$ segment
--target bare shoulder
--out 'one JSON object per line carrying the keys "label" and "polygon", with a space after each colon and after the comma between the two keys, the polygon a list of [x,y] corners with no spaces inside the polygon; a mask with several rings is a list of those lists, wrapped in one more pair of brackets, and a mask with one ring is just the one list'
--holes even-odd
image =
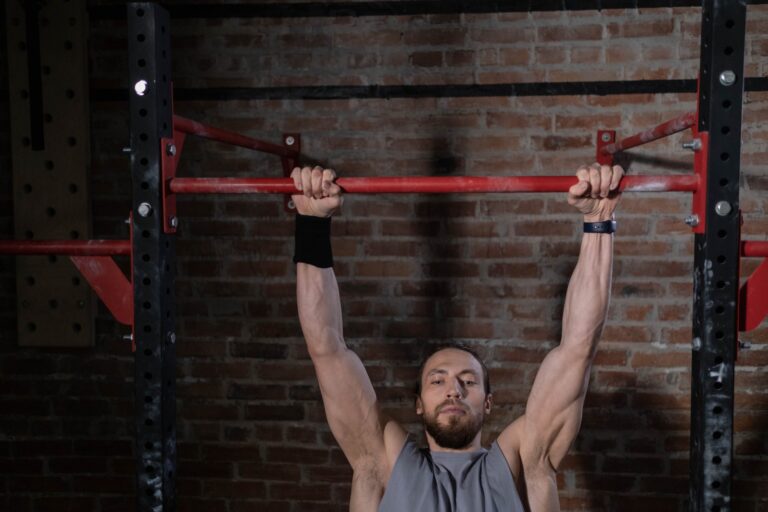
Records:
{"label": "bare shoulder", "polygon": [[394,465],[407,439],[407,432],[394,420],[383,419],[381,427],[383,432],[383,451],[376,450],[357,460],[353,467],[353,476],[350,500],[350,512],[376,512],[386,489]]}
{"label": "bare shoulder", "polygon": [[384,418],[383,423],[384,445],[386,456],[386,464],[387,470],[385,483],[389,481],[389,476],[398,458],[407,439],[408,435],[405,429],[397,422],[393,420]]}
{"label": "bare shoulder", "polygon": [[497,438],[497,442],[509,466],[515,480],[520,485],[523,474],[522,470],[521,451],[521,446],[525,419],[525,415],[518,418],[506,427]]}

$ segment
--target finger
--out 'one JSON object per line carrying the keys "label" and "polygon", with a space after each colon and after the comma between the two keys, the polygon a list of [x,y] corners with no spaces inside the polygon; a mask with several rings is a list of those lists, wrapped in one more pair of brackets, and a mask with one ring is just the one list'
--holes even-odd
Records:
{"label": "finger", "polygon": [[335,197],[340,196],[341,192],[341,187],[335,183],[331,183],[327,191],[327,196],[330,197]]}
{"label": "finger", "polygon": [[335,172],[331,169],[324,169],[322,177],[322,185],[323,191],[326,196],[330,194],[330,190],[332,185],[335,178]]}
{"label": "finger", "polygon": [[589,174],[588,167],[586,166],[583,166],[579,167],[576,173],[577,178],[581,181],[588,181],[589,179]]}
{"label": "finger", "polygon": [[312,169],[311,176],[312,196],[317,199],[323,198],[322,187],[322,177],[323,175],[321,167],[316,166]]}
{"label": "finger", "polygon": [[600,191],[600,176],[599,167],[595,167],[594,165],[589,167],[589,179],[591,191],[591,197],[596,199],[599,195]]}
{"label": "finger", "polygon": [[614,165],[613,168],[612,178],[610,188],[611,191],[617,190],[622,179],[625,173],[624,169],[619,165]]}
{"label": "finger", "polygon": [[611,166],[607,165],[602,165],[600,169],[600,197],[607,197],[611,183],[612,179],[612,170]]}
{"label": "finger", "polygon": [[291,177],[294,183],[295,188],[300,191],[302,190],[301,185],[301,169],[298,167],[294,167],[294,168],[291,173],[290,177]]}
{"label": "finger", "polygon": [[304,167],[301,171],[301,177],[302,187],[301,189],[306,197],[312,197],[311,171],[311,167]]}

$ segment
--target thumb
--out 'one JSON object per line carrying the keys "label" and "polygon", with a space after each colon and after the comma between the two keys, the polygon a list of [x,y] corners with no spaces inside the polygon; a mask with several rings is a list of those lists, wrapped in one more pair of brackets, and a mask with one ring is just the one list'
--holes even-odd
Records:
{"label": "thumb", "polygon": [[578,197],[583,196],[589,189],[589,182],[584,180],[580,180],[579,182],[570,187],[569,192],[570,196]]}

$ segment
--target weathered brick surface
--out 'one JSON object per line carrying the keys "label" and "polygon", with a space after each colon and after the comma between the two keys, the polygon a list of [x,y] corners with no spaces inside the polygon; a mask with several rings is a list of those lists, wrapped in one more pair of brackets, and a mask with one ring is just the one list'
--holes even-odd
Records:
{"label": "weathered brick surface", "polygon": [[[284,214],[281,197],[179,197],[178,273],[178,345],[179,496],[183,511],[346,511],[351,473],[327,428],[315,378],[296,320],[290,215]],[[488,362],[496,395],[486,441],[521,413],[539,362],[558,340],[565,287],[578,252],[579,220],[560,195],[349,196],[334,226],[334,245],[349,345],[364,358],[385,409],[418,433],[411,395],[418,363],[429,342],[459,338],[479,348]],[[532,13],[269,19],[173,20],[174,81],[177,87],[468,84],[527,82],[697,78],[699,9],[654,9]],[[640,194],[625,197],[620,207],[613,297],[608,325],[594,366],[581,431],[558,476],[563,511],[687,510],[692,235],[681,219],[691,211],[686,195]],[[221,101],[178,102],[180,114],[268,140],[278,140],[282,132],[301,132],[304,161],[334,166],[341,175],[518,175],[567,174],[594,157],[594,131],[608,127],[625,135],[696,108],[694,94],[637,94],[600,96]],[[14,259],[0,258],[0,452],[2,510],[133,510],[133,364],[129,346],[119,339],[123,331],[100,305],[95,348],[82,350],[19,349],[16,344]],[[736,510],[753,512],[768,507],[766,422],[768,335],[767,325],[742,337],[755,343],[738,357],[734,468]],[[100,101],[92,103],[92,174],[94,236],[125,238],[130,188],[127,159],[120,153],[128,134],[126,104]],[[768,134],[762,121],[768,114],[768,92],[747,93],[744,108],[742,200],[745,237],[766,240]],[[189,138],[179,171],[184,176],[280,176],[276,158]],[[123,88],[126,80],[124,21],[100,20],[91,25],[91,86]],[[693,158],[678,147],[689,135],[683,133],[634,151],[633,174],[688,172]],[[746,64],[748,77],[768,73],[768,8],[749,6]],[[0,231],[12,234],[11,175],[0,172]],[[0,110],[0,168],[9,169],[9,120],[5,102]],[[743,276],[756,267],[748,261]]]}

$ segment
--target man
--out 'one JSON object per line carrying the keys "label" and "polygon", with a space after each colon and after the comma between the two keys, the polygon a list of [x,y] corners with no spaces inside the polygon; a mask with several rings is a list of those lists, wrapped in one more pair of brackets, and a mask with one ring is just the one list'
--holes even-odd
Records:
{"label": "man", "polygon": [[349,509],[353,512],[412,512],[559,511],[556,471],[579,430],[590,370],[607,312],[611,284],[613,213],[619,198],[618,186],[624,172],[620,167],[594,165],[577,169],[578,182],[569,189],[568,202],[584,215],[584,230],[579,259],[569,284],[565,302],[561,343],[545,357],[534,381],[524,414],[505,428],[488,451],[480,446],[482,422],[493,406],[486,369],[479,359],[464,347],[448,348],[435,352],[423,363],[415,412],[422,417],[429,450],[419,450],[401,426],[383,414],[370,381],[358,356],[346,347],[343,337],[339,292],[332,268],[330,241],[330,218],[343,201],[333,170],[307,167],[294,169],[292,175],[297,189],[304,193],[292,196],[298,213],[296,230],[297,298],[301,325],[316,372],[330,428],[354,471]]}

